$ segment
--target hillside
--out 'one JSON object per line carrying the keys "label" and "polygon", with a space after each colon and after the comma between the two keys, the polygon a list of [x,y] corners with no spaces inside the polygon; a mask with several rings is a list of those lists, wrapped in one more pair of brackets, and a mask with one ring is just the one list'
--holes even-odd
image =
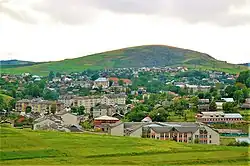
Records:
{"label": "hillside", "polygon": [[19,67],[30,66],[38,64],[41,64],[41,62],[37,62],[25,61],[19,60],[13,59],[15,60],[0,60],[0,65],[2,69],[7,68],[12,68]]}
{"label": "hillside", "polygon": [[105,135],[95,135],[75,133],[67,133],[25,130],[2,127],[1,126],[0,131],[1,144],[0,145],[0,165],[58,165],[98,165],[211,165],[247,165],[249,160],[248,155],[248,149],[245,147],[233,147],[223,146],[205,145],[178,143],[170,141],[166,141],[126,137],[113,137]]}
{"label": "hillside", "polygon": [[2,69],[2,72],[18,74],[25,72],[28,72],[36,74],[47,75],[50,71],[71,72],[75,72],[82,71],[86,69],[93,69],[116,68],[139,67],[151,67],[178,66],[176,65],[186,66],[192,68],[213,69],[227,72],[236,73],[242,70],[246,70],[246,67],[237,65],[229,64],[225,62],[219,61],[215,59],[207,54],[195,51],[173,47],[160,45],[147,45],[145,46],[140,46],[127,48],[95,54],[78,58],[72,59],[67,59],[60,61],[51,62],[29,66],[13,68],[11,69]]}
{"label": "hillside", "polygon": [[250,67],[250,63],[243,63],[241,64],[237,64],[240,65]]}

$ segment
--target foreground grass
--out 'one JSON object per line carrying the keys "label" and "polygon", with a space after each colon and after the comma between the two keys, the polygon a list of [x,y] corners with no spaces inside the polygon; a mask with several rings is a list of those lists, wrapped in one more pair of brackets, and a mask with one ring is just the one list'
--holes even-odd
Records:
{"label": "foreground grass", "polygon": [[76,165],[80,164],[85,165],[165,165],[247,165],[249,160],[248,149],[243,147],[214,146],[212,145],[196,145],[156,140],[125,137],[113,137],[105,135],[95,135],[71,133],[48,132],[42,131],[18,130],[17,129],[1,127],[0,130],[1,145],[0,156],[0,165],[66,165]]}

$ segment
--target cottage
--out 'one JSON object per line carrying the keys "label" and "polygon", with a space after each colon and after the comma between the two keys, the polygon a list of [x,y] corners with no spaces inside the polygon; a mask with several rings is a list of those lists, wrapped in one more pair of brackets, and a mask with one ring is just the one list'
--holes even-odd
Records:
{"label": "cottage", "polygon": [[63,124],[68,126],[71,125],[75,125],[79,124],[80,120],[77,116],[70,113],[64,113],[66,114],[62,114],[61,117],[61,118],[63,122]]}
{"label": "cottage", "polygon": [[118,118],[107,116],[100,116],[102,117],[94,118],[94,128],[96,129],[100,129],[105,132],[109,131],[108,130],[108,125],[111,124],[118,122],[119,120]]}

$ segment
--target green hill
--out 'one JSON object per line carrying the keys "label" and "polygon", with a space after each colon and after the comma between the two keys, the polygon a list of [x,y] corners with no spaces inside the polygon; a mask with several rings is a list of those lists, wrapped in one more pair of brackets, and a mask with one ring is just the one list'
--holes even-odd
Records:
{"label": "green hill", "polygon": [[144,46],[140,46],[127,48],[95,54],[81,57],[73,59],[67,59],[60,61],[51,62],[45,63],[29,66],[13,68],[8,68],[2,69],[2,72],[10,73],[15,74],[19,74],[24,72],[28,72],[36,74],[47,75],[50,71],[71,72],[75,72],[82,71],[86,69],[93,69],[116,68],[139,67],[149,67],[178,66],[176,65],[186,66],[190,68],[194,68],[211,69],[233,73],[236,73],[248,69],[244,66],[229,64],[225,62],[217,60],[207,54],[195,51],[173,47],[161,45],[148,45]]}
{"label": "green hill", "polygon": [[95,135],[75,133],[48,132],[44,131],[34,131],[0,127],[0,134],[1,141],[0,148],[0,166],[9,165],[211,165],[247,165],[249,160],[247,147],[235,147],[208,145],[204,145],[180,143],[170,141],[166,141],[126,137],[115,137],[104,135]]}

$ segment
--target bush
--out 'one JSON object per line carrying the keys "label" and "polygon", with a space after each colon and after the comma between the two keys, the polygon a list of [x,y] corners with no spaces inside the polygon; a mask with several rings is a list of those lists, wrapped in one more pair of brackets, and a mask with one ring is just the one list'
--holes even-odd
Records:
{"label": "bush", "polygon": [[249,146],[249,143],[244,141],[242,142],[231,142],[227,145],[230,146]]}

